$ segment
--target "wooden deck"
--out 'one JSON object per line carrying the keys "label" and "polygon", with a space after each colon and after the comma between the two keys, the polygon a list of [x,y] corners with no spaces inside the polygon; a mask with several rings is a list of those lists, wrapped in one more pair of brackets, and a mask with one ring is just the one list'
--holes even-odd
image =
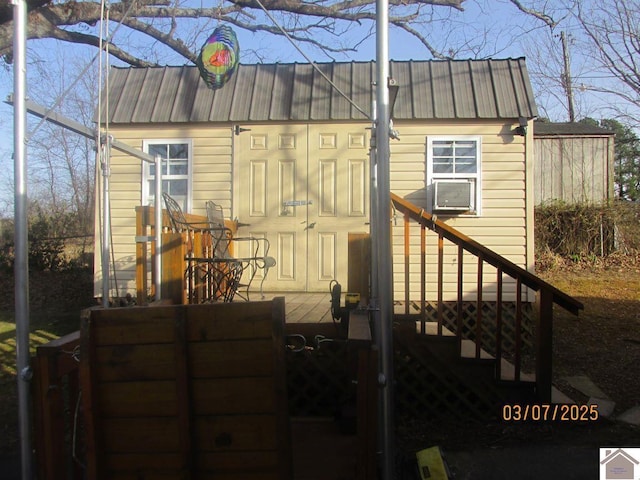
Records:
{"label": "wooden deck", "polygon": [[[265,300],[270,300],[275,297],[284,296],[285,301],[286,324],[297,323],[332,323],[332,318],[330,309],[331,305],[330,302],[331,299],[329,291],[325,292],[306,293],[302,292],[265,292]],[[259,293],[254,293],[250,299],[257,300],[259,297]]]}

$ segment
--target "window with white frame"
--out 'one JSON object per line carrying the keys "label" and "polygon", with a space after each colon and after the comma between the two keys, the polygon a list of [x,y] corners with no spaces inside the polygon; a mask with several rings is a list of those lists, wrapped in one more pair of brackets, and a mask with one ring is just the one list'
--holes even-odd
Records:
{"label": "window with white frame", "polygon": [[[152,156],[160,155],[162,159],[162,191],[171,195],[181,206],[185,212],[190,211],[192,166],[191,154],[192,150],[191,142],[187,140],[149,140],[143,142],[143,149]],[[144,161],[143,168],[143,185],[142,200],[144,205],[153,205],[155,195],[155,165]]]}
{"label": "window with white frame", "polygon": [[434,136],[427,138],[427,185],[433,211],[451,214],[464,214],[479,215],[481,210],[481,136]]}

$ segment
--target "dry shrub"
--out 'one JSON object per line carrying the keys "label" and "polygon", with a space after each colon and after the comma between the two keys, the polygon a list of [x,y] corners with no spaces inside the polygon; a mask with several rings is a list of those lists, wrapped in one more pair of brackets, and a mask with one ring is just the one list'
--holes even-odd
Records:
{"label": "dry shrub", "polygon": [[569,204],[558,202],[541,205],[535,209],[535,232],[536,266],[539,271],[558,268],[584,268],[637,267],[640,259],[640,204],[619,201],[601,205]]}

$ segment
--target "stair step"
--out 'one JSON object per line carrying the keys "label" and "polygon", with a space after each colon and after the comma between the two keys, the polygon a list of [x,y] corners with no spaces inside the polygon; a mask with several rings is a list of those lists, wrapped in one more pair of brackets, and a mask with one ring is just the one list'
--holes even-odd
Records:
{"label": "stair step", "polygon": [[[480,358],[476,358],[476,344],[471,340],[462,340],[461,345],[461,356],[463,359],[474,360],[495,360],[495,357],[483,349],[480,349]],[[515,381],[516,374],[514,365],[502,357],[501,362],[500,380],[510,382]],[[535,376],[536,375],[520,371],[520,382],[535,382]]]}
{"label": "stair step", "polygon": [[[429,336],[438,336],[438,322],[425,322],[425,334]],[[443,325],[442,328],[442,336],[447,337],[456,337],[455,333]],[[416,333],[421,334],[422,332],[421,328],[421,324],[420,320],[415,322],[416,329]]]}
{"label": "stair step", "polygon": [[[476,345],[473,340],[463,339],[460,344],[460,356],[462,360],[480,362],[489,364],[495,361],[495,357],[484,349],[480,349],[480,357],[476,358]],[[449,341],[456,339],[455,333],[446,327],[442,325],[442,335],[438,335],[437,331],[438,327],[438,322],[425,322],[425,335],[433,340],[440,338]],[[503,358],[501,360],[501,374],[499,380],[507,382],[515,382],[515,366],[507,360]],[[535,383],[536,379],[535,374],[520,372],[520,382]],[[416,333],[421,334],[421,321],[415,321]]]}
{"label": "stair step", "polygon": [[[461,350],[460,354],[462,358],[469,359],[477,359],[476,354],[476,345],[475,341],[463,339],[461,342]],[[483,349],[480,349],[480,355],[479,359],[495,360],[495,357]]]}

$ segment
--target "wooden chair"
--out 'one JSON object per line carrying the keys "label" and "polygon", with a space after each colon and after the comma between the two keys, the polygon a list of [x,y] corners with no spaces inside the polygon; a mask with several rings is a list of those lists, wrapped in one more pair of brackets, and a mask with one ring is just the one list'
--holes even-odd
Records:
{"label": "wooden chair", "polygon": [[[219,236],[219,232],[212,232],[210,223],[206,221],[195,223],[187,221],[179,204],[167,193],[162,194],[173,229],[186,235],[187,250],[184,259],[187,265],[185,272],[185,278],[187,286],[187,297],[189,303],[202,303],[216,301],[231,302],[238,291],[245,266],[241,261],[232,258],[219,249],[221,247],[216,240]],[[196,245],[196,238],[199,234],[201,240]]]}
{"label": "wooden chair", "polygon": [[[250,236],[246,237],[234,237],[231,230],[225,226],[224,215],[222,207],[213,201],[206,201],[207,218],[210,226],[210,232],[213,238],[214,250],[214,257],[225,260],[231,263],[241,262],[244,276],[236,288],[236,294],[244,299],[249,301],[249,288],[258,271],[263,270],[260,286],[261,297],[264,298],[263,285],[270,268],[276,265],[275,258],[268,256],[270,244],[266,238],[262,238]],[[233,256],[235,246],[244,248],[248,255]],[[237,290],[242,290],[241,294]]]}

